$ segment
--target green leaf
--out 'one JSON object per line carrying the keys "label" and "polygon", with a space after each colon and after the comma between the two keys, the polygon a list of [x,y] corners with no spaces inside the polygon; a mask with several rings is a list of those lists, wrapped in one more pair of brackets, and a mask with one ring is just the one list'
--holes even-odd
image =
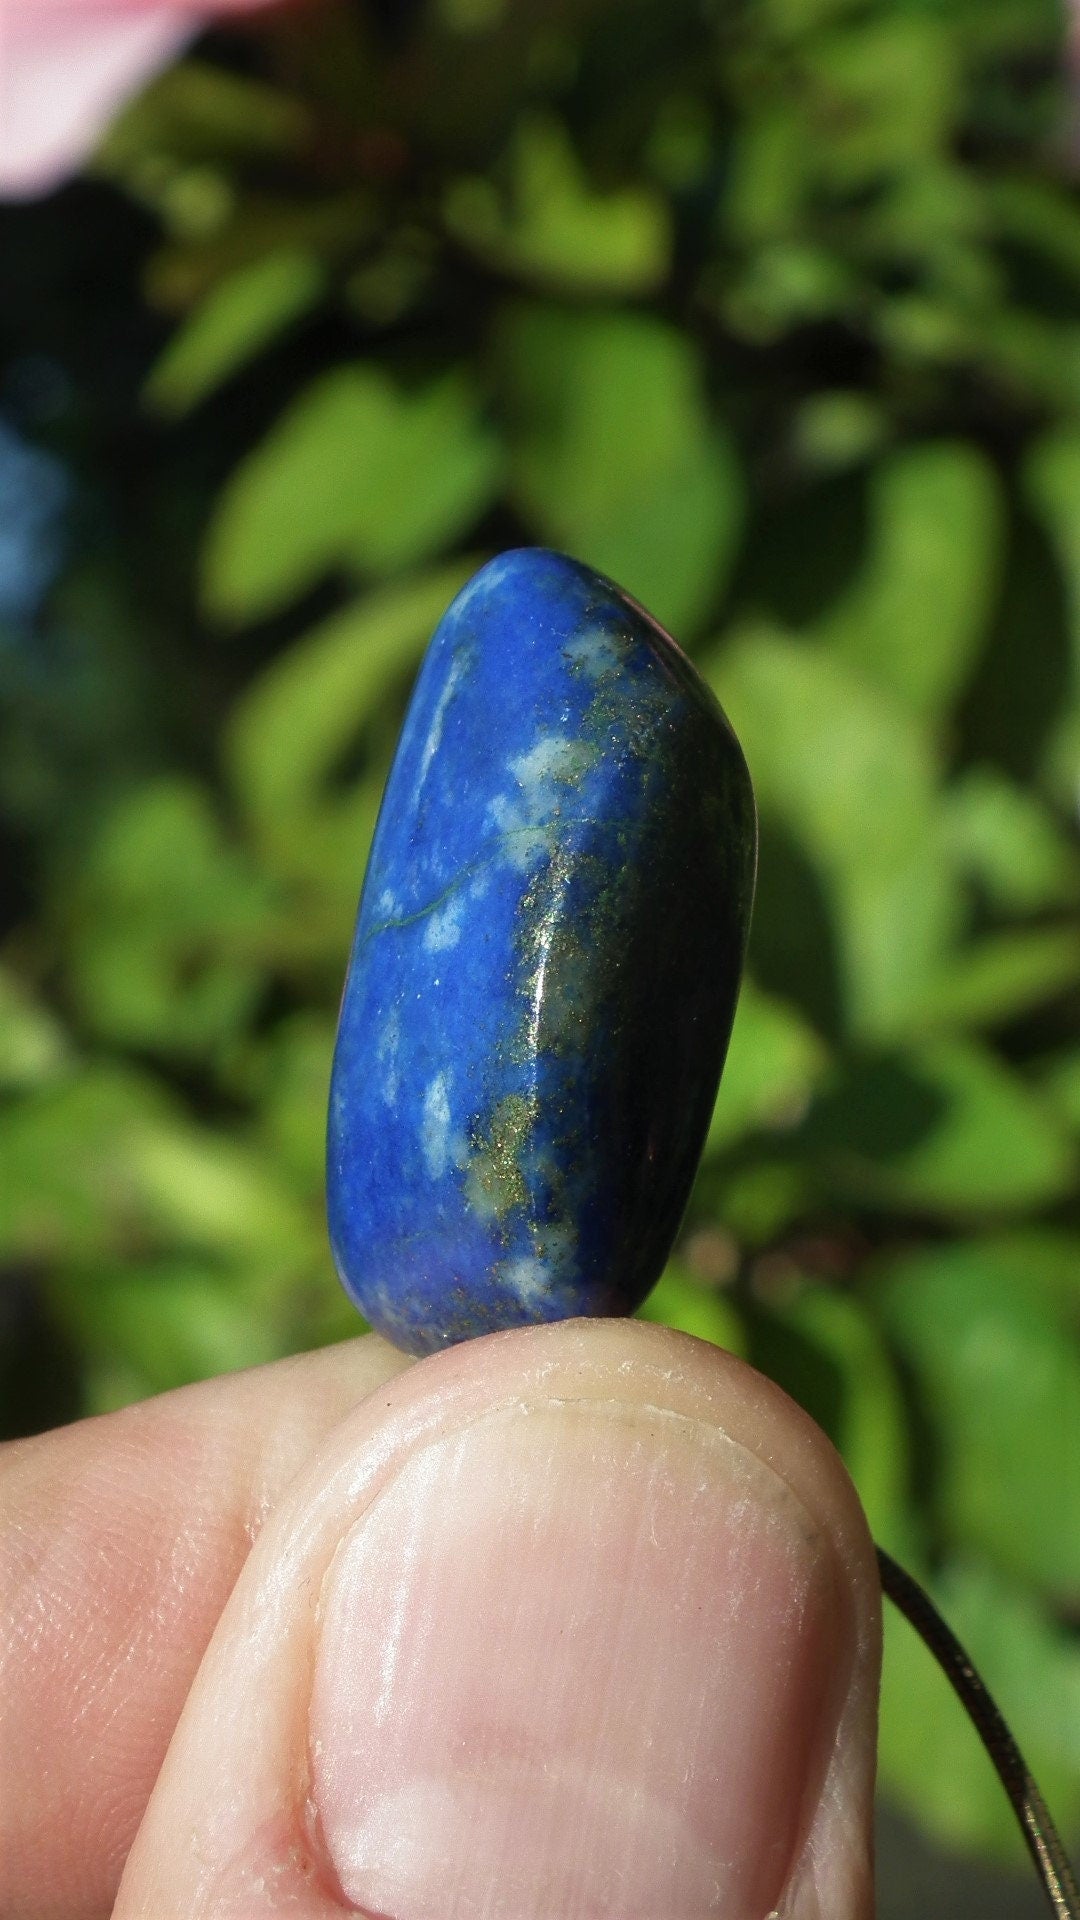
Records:
{"label": "green leaf", "polygon": [[284,830],[305,829],[313,812],[328,803],[328,785],[336,764],[395,683],[416,666],[436,624],[470,573],[472,563],[465,561],[366,595],[305,635],[251,682],[232,711],[225,741],[225,761],[236,795],[260,833],[272,837]]}
{"label": "green leaf", "polygon": [[999,231],[1008,238],[1037,252],[1080,287],[1080,214],[1064,180],[1017,175],[1011,177],[987,178],[982,184],[984,201]]}
{"label": "green leaf", "polygon": [[[779,75],[748,61],[742,101],[731,132],[733,147],[725,224],[735,239],[757,245],[766,240],[814,231],[813,203],[838,195],[842,199],[934,166],[946,151],[957,88],[956,60],[947,29],[921,11],[891,9],[870,19],[840,23],[815,33],[805,2],[800,7],[803,44],[793,59],[785,55]],[[835,241],[820,253],[842,267],[844,254]],[[874,200],[858,225],[861,239],[879,208]]]}
{"label": "green leaf", "polygon": [[788,240],[755,250],[743,274],[733,281],[727,273],[717,276],[715,297],[721,313],[732,330],[755,345],[770,345],[791,328],[835,318],[859,309],[861,289],[854,273],[844,260],[828,249]]}
{"label": "green leaf", "polygon": [[751,1318],[750,1360],[772,1376],[824,1425],[849,1469],[876,1540],[902,1556],[909,1551],[910,1525],[906,1511],[910,1453],[905,1409],[894,1368],[880,1334],[865,1307],[831,1288],[799,1283],[764,1316],[760,1309]]}
{"label": "green leaf", "polygon": [[917,1212],[959,1218],[997,1215],[1050,1202],[1071,1190],[1076,1171],[1075,1152],[1051,1109],[993,1054],[971,1042],[941,1040],[906,1052],[854,1061],[843,1069],[809,1114],[805,1142],[837,1192],[851,1200],[909,1208]]}
{"label": "green leaf", "polygon": [[1056,547],[1069,595],[1072,615],[1071,627],[1077,671],[1080,675],[1080,429],[1069,425],[1048,433],[1036,442],[1028,458],[1026,476],[1029,495]]}
{"label": "green leaf", "polygon": [[438,552],[476,521],[495,495],[500,471],[499,443],[482,418],[476,394],[466,373],[450,373],[412,391],[400,388],[376,365],[359,363],[325,374],[304,392],[230,480],[212,521],[204,556],[203,586],[208,609],[220,619],[237,622],[262,616],[287,603],[331,568],[352,567],[371,575],[392,573]]}
{"label": "green leaf", "polygon": [[876,471],[871,492],[871,532],[869,557],[850,591],[832,607],[816,631],[823,642],[918,713],[935,719],[941,716],[962,688],[983,635],[995,592],[1003,529],[999,488],[987,460],[969,443],[936,442],[897,452]]}
{"label": "green leaf", "polygon": [[901,1556],[909,1553],[914,1526],[908,1508],[911,1450],[906,1409],[894,1367],[877,1327],[863,1305],[831,1288],[818,1286],[802,1290],[787,1309],[790,1322],[829,1353],[840,1368],[844,1387],[836,1443],[856,1487],[875,1540]]}
{"label": "green leaf", "polygon": [[361,777],[345,785],[339,797],[303,819],[297,817],[269,832],[259,847],[266,868],[282,886],[286,904],[272,928],[272,959],[276,968],[304,983],[317,982],[323,992],[337,992],[356,917],[358,898],[385,785],[388,754]]}
{"label": "green leaf", "polygon": [[812,1093],[820,1081],[828,1060],[822,1041],[789,1004],[764,994],[746,979],[741,990],[725,1068],[704,1151],[708,1157],[722,1151],[751,1131],[790,1128],[802,1118]]}
{"label": "green leaf", "polygon": [[214,1049],[245,1020],[261,990],[265,932],[275,903],[266,883],[225,839],[206,792],[195,783],[175,779],[138,788],[113,809],[90,846],[75,893],[68,956],[72,984],[81,1012],[95,1032],[121,1043],[162,1048],[171,1053],[197,1055]]}
{"label": "green leaf", "polygon": [[[473,568],[467,561],[374,592],[323,623],[275,660],[245,691],[231,717],[225,740],[225,764],[267,870],[283,883],[294,905],[277,916],[273,931],[273,952],[277,965],[339,971],[355,916],[358,892],[379,807],[400,699],[436,623]],[[361,771],[351,772],[360,750]],[[351,777],[340,777],[346,763]]]}
{"label": "green leaf", "polygon": [[811,470],[819,472],[839,471],[859,463],[878,450],[888,437],[890,423],[881,404],[871,395],[855,390],[831,390],[810,395],[799,407],[794,422],[794,443],[798,457]]}
{"label": "green leaf", "polygon": [[487,176],[463,178],[451,184],[444,200],[444,219],[451,234],[496,268],[548,285],[595,293],[638,294],[652,291],[667,275],[671,251],[670,221],[661,196],[640,185],[602,194],[592,189],[563,126],[548,115],[526,114],[518,121],[509,158],[507,191]]}
{"label": "green leaf", "polygon": [[127,1246],[139,1224],[138,1205],[129,1166],[133,1144],[167,1118],[171,1105],[161,1083],[115,1064],[84,1066],[77,1075],[26,1093],[0,1111],[0,1252],[8,1261],[47,1262],[68,1255],[85,1260],[96,1253],[111,1254]]}
{"label": "green leaf", "polygon": [[1001,386],[1059,414],[1074,415],[1080,400],[1080,326],[1048,318],[1035,310],[1001,305],[970,317],[970,356],[973,361],[983,361],[989,373],[996,375]]}
{"label": "green leaf", "polygon": [[879,179],[884,174],[935,158],[947,142],[956,108],[958,77],[954,43],[943,23],[923,11],[890,9],[880,16],[840,27],[815,39],[808,50],[806,122],[811,141],[808,163],[831,187],[847,192]]}
{"label": "green leaf", "polygon": [[[797,116],[787,110],[787,103],[754,97],[732,131],[733,148],[724,204],[724,227],[735,243],[746,246],[753,262],[771,252],[770,243],[781,243],[798,222],[811,186],[805,163],[803,129]],[[843,262],[836,261],[833,270],[843,276]]]}
{"label": "green leaf", "polygon": [[63,1073],[69,1057],[68,1042],[59,1024],[48,1010],[39,1004],[29,989],[15,973],[0,964],[0,1092],[15,1092],[51,1082]]}
{"label": "green leaf", "polygon": [[[1046,771],[1064,806],[1075,806],[1076,768],[1080,751],[1080,428],[1070,424],[1048,432],[1035,445],[1028,458],[1025,477],[1029,498],[1045,527],[1058,559],[1066,591],[1071,656],[1070,697],[1045,757]],[[1080,367],[1080,340],[1073,357]]]}
{"label": "green leaf", "polygon": [[335,1030],[332,1018],[307,1011],[292,1015],[278,1025],[258,1053],[244,1077],[245,1091],[255,1102],[260,1142],[273,1160],[285,1168],[301,1192],[321,1205],[324,1194],[326,1122]]}
{"label": "green leaf", "polygon": [[857,10],[856,0],[766,0],[762,10],[770,40],[774,39],[783,47],[814,39],[825,29],[843,21],[844,17]]}
{"label": "green leaf", "polygon": [[140,93],[111,125],[96,158],[96,169],[140,186],[154,167],[159,175],[164,162],[195,161],[221,162],[253,155],[283,155],[295,151],[309,133],[309,113],[294,95],[204,61],[189,60],[170,67]]}
{"label": "green leaf", "polygon": [[989,1244],[993,1260],[1012,1276],[1018,1288],[1045,1303],[1074,1340],[1080,1329],[1076,1317],[1080,1302],[1080,1236],[1066,1228],[1020,1225],[995,1234]]}
{"label": "green leaf", "polygon": [[715,1288],[707,1288],[695,1282],[675,1261],[671,1261],[639,1311],[640,1318],[681,1331],[719,1346],[741,1357],[746,1354],[745,1336],[738,1312],[731,1301]]}
{"label": "green leaf", "polygon": [[146,268],[146,295],[151,305],[168,312],[184,312],[212,295],[216,288],[231,278],[280,255],[304,256],[320,262],[323,272],[342,266],[371,243],[382,229],[378,203],[367,187],[350,187],[338,193],[314,198],[244,199],[225,207],[217,220],[191,223],[171,218],[176,238],[153,254]]}
{"label": "green leaf", "polygon": [[993,906],[1008,914],[1022,914],[1075,901],[1080,894],[1080,856],[1036,795],[1016,785],[991,766],[971,768],[943,792],[942,817],[947,844],[954,860],[980,886]]}
{"label": "green leaf", "polygon": [[731,442],[708,414],[700,358],[688,338],[654,319],[632,314],[578,314],[524,305],[508,315],[501,334],[501,357],[509,392],[513,489],[523,514],[540,537],[566,549],[611,576],[682,637],[699,630],[730,566],[742,516],[742,488]]}
{"label": "green leaf", "polygon": [[[838,935],[841,995],[847,1026],[856,1034],[877,1038],[901,1032],[948,949],[958,910],[955,886],[945,855],[935,805],[935,760],[925,733],[911,714],[829,653],[767,631],[745,632],[704,664],[743,744],[764,820],[777,819],[823,880]],[[770,883],[764,861],[758,883],[764,897]],[[782,935],[783,901],[776,902],[777,938]]]}
{"label": "green leaf", "polygon": [[178,1119],[144,1127],[129,1143],[126,1171],[139,1206],[152,1231],[164,1246],[204,1252],[229,1259],[260,1257],[272,1267],[306,1256],[321,1227],[282,1180],[281,1168],[244,1141],[220,1131],[188,1125]]}
{"label": "green leaf", "polygon": [[321,263],[303,252],[278,251],[239,269],[220,282],[176,332],[156,364],[143,391],[147,403],[159,413],[176,418],[206,398],[316,302],[325,281]]}
{"label": "green leaf", "polygon": [[92,1412],[109,1411],[132,1400],[280,1357],[278,1331],[266,1315],[253,1312],[251,1298],[234,1273],[178,1255],[149,1264],[135,1262],[102,1269],[76,1264],[51,1280],[48,1293],[52,1307],[86,1352],[92,1388]]}
{"label": "green leaf", "polygon": [[999,266],[985,243],[985,214],[979,189],[968,171],[955,165],[951,156],[939,154],[903,170],[891,180],[867,212],[864,241],[884,272],[903,270],[909,283],[917,278],[940,295],[959,317],[980,303],[991,307],[1001,299]]}
{"label": "green leaf", "polygon": [[[1004,1571],[1072,1605],[1080,1595],[1080,1346],[1073,1321],[1080,1293],[1065,1301],[1050,1262],[1061,1249],[1019,1239],[931,1247],[888,1262],[878,1287],[886,1324],[913,1375],[934,1439],[933,1508],[952,1547],[984,1553]],[[1070,1248],[1074,1274],[1080,1272],[1080,1240]]]}
{"label": "green leaf", "polygon": [[1015,1018],[1080,983],[1080,936],[1075,926],[988,936],[952,954],[942,974],[930,983],[911,1024],[942,1028],[967,1028],[996,1025]]}
{"label": "green leaf", "polygon": [[1039,1077],[1039,1082],[1049,1100],[1073,1131],[1080,1134],[1080,1048],[1073,1048],[1048,1061]]}
{"label": "green leaf", "polygon": [[769,1153],[727,1166],[717,1175],[707,1166],[699,1180],[698,1194],[691,1204],[695,1220],[705,1207],[706,1231],[709,1219],[722,1221],[724,1230],[731,1233],[739,1244],[751,1248],[768,1248],[818,1203],[820,1184],[804,1157],[793,1150],[784,1155]]}
{"label": "green leaf", "polygon": [[[1053,1624],[1028,1594],[976,1563],[950,1562],[931,1588],[935,1601],[972,1656],[1015,1733],[1025,1757],[1066,1834],[1080,1829],[1080,1654],[1074,1637]],[[1020,1865],[1026,1856],[1003,1790],[966,1714],[927,1648],[896,1610],[887,1606],[878,1768],[883,1788],[945,1846],[975,1848]]]}

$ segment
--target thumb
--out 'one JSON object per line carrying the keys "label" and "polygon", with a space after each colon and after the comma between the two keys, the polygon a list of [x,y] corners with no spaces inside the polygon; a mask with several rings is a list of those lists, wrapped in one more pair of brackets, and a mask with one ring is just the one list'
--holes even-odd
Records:
{"label": "thumb", "polygon": [[348,1908],[388,1920],[748,1920],[865,1920],[872,1910],[871,1825],[879,1624],[875,1556],[854,1493],[828,1441],[779,1390],[719,1350],[641,1323],[578,1322],[494,1336],[424,1361],[377,1392],[337,1429],[261,1532],[203,1659],[124,1873],[114,1920],[239,1915],[333,1916]]}

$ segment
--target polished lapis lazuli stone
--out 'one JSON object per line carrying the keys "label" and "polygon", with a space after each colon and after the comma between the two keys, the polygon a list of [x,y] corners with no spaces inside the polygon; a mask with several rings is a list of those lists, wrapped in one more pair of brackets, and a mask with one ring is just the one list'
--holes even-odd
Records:
{"label": "polished lapis lazuli stone", "polygon": [[631,1312],[659,1276],[684,1210],[707,1128],[734,1011],[751,903],[756,845],[753,797],[742,753],[716,702],[682,652],[640,607],[587,567],[553,552],[528,548],[495,558],[461,591],[438,627],[421,669],[385,792],[361,901],[334,1058],[328,1136],[328,1210],[333,1251],[343,1283],[371,1324],[402,1348],[420,1354],[484,1332],[563,1317]]}

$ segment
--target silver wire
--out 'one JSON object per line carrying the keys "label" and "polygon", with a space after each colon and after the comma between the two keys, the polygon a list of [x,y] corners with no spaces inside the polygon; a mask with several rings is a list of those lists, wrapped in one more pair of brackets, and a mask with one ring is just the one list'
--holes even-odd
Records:
{"label": "silver wire", "polygon": [[1004,1718],[969,1656],[919,1583],[880,1547],[876,1549],[883,1591],[906,1618],[935,1657],[971,1719],[998,1774],[1017,1817],[1042,1886],[1056,1920],[1080,1920],[1080,1889],[1059,1835],[1039,1789]]}

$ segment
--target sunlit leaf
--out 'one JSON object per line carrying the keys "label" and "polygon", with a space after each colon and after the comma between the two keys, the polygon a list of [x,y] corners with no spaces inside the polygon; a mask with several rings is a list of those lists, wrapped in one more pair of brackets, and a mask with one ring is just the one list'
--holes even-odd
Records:
{"label": "sunlit leaf", "polygon": [[256,1102],[260,1140],[276,1162],[288,1169],[300,1191],[321,1203],[325,1173],[325,1141],[330,1072],[334,1041],[334,1021],[327,1015],[304,1012],[293,1015],[278,1025],[264,1046],[258,1048],[241,1080],[246,1094]]}
{"label": "sunlit leaf", "polygon": [[[1046,759],[1050,780],[1066,806],[1076,807],[1077,766],[1080,762],[1080,429],[1070,424],[1051,431],[1037,442],[1028,460],[1026,478],[1029,495],[1048,532],[1058,558],[1067,594],[1071,648],[1071,701],[1061,716],[1056,737],[1048,749]],[[1080,338],[1075,357],[1080,368]],[[1076,384],[1080,391],[1080,372]]]}
{"label": "sunlit leaf", "polygon": [[33,995],[25,984],[10,969],[0,966],[0,1091],[11,1092],[51,1082],[60,1074],[69,1058],[69,1043],[58,1021]]}
{"label": "sunlit leaf", "polygon": [[[742,741],[764,816],[777,817],[823,878],[838,933],[842,996],[847,1022],[854,1033],[882,1036],[902,1030],[928,979],[937,974],[956,920],[957,906],[935,807],[935,762],[928,740],[911,714],[829,653],[769,632],[746,633],[706,661],[706,669]],[[769,922],[776,940],[783,939],[783,900]],[[763,859],[759,885],[765,895],[770,879]]]}
{"label": "sunlit leaf", "polygon": [[717,276],[713,298],[731,330],[756,344],[765,345],[778,340],[790,328],[835,319],[859,308],[861,292],[857,276],[847,263],[826,249],[799,241],[777,241],[755,251],[741,276],[733,280],[728,272]]}
{"label": "sunlit leaf", "polygon": [[282,1180],[279,1167],[233,1135],[185,1125],[179,1120],[143,1128],[130,1144],[127,1175],[147,1220],[168,1245],[229,1256],[260,1255],[276,1265],[308,1247],[315,1223]]}
{"label": "sunlit leaf", "polygon": [[313,305],[321,290],[324,276],[319,262],[301,252],[273,253],[223,280],[174,335],[152,371],[144,392],[148,404],[162,414],[178,415],[197,405]]}
{"label": "sunlit leaf", "polygon": [[834,606],[818,627],[820,638],[859,671],[867,674],[920,714],[937,718],[961,689],[981,639],[996,586],[997,562],[1002,540],[1002,516],[996,480],[987,461],[970,444],[936,442],[898,452],[879,468],[872,486],[870,548],[865,565],[849,593]]}
{"label": "sunlit leaf", "polygon": [[792,1007],[763,993],[746,980],[741,991],[724,1072],[707,1139],[706,1154],[714,1154],[755,1129],[792,1127],[803,1115],[812,1092],[821,1079],[828,1058],[820,1039]]}
{"label": "sunlit leaf", "polygon": [[[907,1511],[910,1465],[910,1447],[904,1403],[895,1371],[878,1329],[863,1305],[833,1289],[808,1284],[794,1286],[768,1317],[753,1320],[749,1358],[766,1369],[825,1425],[854,1481],[876,1540],[898,1554],[906,1554],[910,1544]],[[817,1398],[805,1389],[816,1355],[826,1383]]]}
{"label": "sunlit leaf", "polygon": [[588,561],[626,588],[681,637],[697,632],[723,581],[741,522],[742,486],[729,438],[707,414],[701,362],[689,339],[654,319],[631,314],[574,314],[541,307],[517,307],[501,334],[501,358],[510,392],[512,488],[530,525],[540,536]]}
{"label": "sunlit leaf", "polygon": [[707,1288],[694,1281],[676,1261],[671,1261],[640,1310],[639,1317],[690,1334],[741,1356],[746,1352],[745,1335],[738,1312],[731,1300],[715,1288]]}
{"label": "sunlit leaf", "polygon": [[988,935],[952,954],[939,977],[928,982],[920,1007],[913,1013],[912,1024],[943,1028],[963,1028],[998,1025],[1024,1014],[1046,1000],[1080,986],[1080,931],[1074,926]]}
{"label": "sunlit leaf", "polygon": [[1026,913],[1076,900],[1080,894],[1080,852],[1071,844],[1040,800],[989,766],[978,766],[963,774],[942,796],[941,813],[948,846],[955,860],[979,885],[993,905],[1008,913]]}
{"label": "sunlit leaf", "polygon": [[467,561],[369,594],[313,630],[251,683],[232,715],[225,742],[227,769],[265,866],[284,882],[291,905],[274,922],[274,951],[278,964],[326,967],[332,980],[343,964],[394,735],[409,678],[436,623],[473,567]]}
{"label": "sunlit leaf", "polygon": [[490,177],[466,177],[451,184],[445,198],[444,216],[450,232],[492,265],[539,283],[601,293],[641,294],[657,286],[667,274],[671,249],[670,225],[664,200],[643,185],[610,192],[597,192],[590,186],[563,126],[545,115],[526,115],[518,123],[510,156],[505,193]]}
{"label": "sunlit leaf", "polygon": [[989,1246],[992,1260],[1004,1272],[1009,1274],[1022,1295],[1029,1294],[1057,1317],[1058,1322],[1075,1341],[1080,1332],[1076,1317],[1080,1302],[1080,1234],[1066,1226],[1020,1224],[995,1233],[991,1240],[979,1242],[980,1246]]}
{"label": "sunlit leaf", "polygon": [[210,528],[204,562],[204,593],[209,608],[217,617],[235,622],[260,616],[287,602],[329,569],[355,569],[367,574],[391,573],[439,551],[477,519],[497,489],[500,469],[498,442],[484,420],[467,375],[453,373],[413,390],[400,389],[379,367],[364,362],[325,374],[302,394],[231,479]]}
{"label": "sunlit leaf", "polygon": [[956,165],[952,155],[936,153],[896,172],[867,213],[864,242],[886,268],[906,270],[909,281],[921,272],[927,285],[944,298],[958,318],[978,302],[991,307],[1001,299],[1001,266],[986,243],[984,206],[979,187],[968,170]]}
{"label": "sunlit leaf", "polygon": [[328,801],[328,783],[337,761],[354,742],[388,690],[415,666],[441,615],[472,569],[465,561],[366,595],[307,634],[250,683],[231,715],[226,742],[226,760],[237,796],[260,830],[302,825],[316,807]]}
{"label": "sunlit leaf", "polygon": [[806,1142],[839,1192],[850,1198],[948,1217],[992,1216],[1042,1204],[1070,1191],[1077,1172],[1075,1151],[1051,1108],[990,1052],[971,1042],[941,1040],[902,1052],[847,1064],[810,1113]]}
{"label": "sunlit leaf", "polygon": [[[887,1324],[914,1377],[936,1441],[933,1507],[949,1539],[957,1548],[981,1551],[1012,1576],[1033,1581],[1070,1604],[1080,1595],[1080,1343],[1055,1286],[1045,1281],[1046,1250],[1036,1245],[1025,1260],[1022,1243],[975,1241],[962,1245],[930,1247],[889,1262],[879,1290]],[[1072,1244],[1072,1259],[1080,1267],[1080,1239]]]}
{"label": "sunlit leaf", "polygon": [[807,73],[811,90],[806,108],[807,132],[818,137],[809,161],[832,186],[850,190],[878,178],[885,171],[934,156],[948,135],[958,80],[953,43],[942,23],[925,11],[889,9],[869,18],[843,25],[813,41],[807,55]]}
{"label": "sunlit leaf", "polygon": [[857,391],[834,390],[814,394],[799,408],[794,425],[794,439],[798,455],[809,468],[820,471],[837,471],[861,461],[877,450],[888,435],[888,420],[876,398]]}
{"label": "sunlit leaf", "polygon": [[698,1201],[692,1203],[692,1214],[706,1208],[705,1218],[715,1217],[739,1244],[754,1250],[774,1242],[815,1205],[821,1186],[818,1177],[796,1145],[784,1153],[758,1154],[723,1166],[715,1173],[707,1164],[699,1180]]}
{"label": "sunlit leaf", "polygon": [[111,812],[89,850],[78,882],[69,955],[72,985],[84,1017],[96,1032],[122,1042],[161,1047],[172,1054],[197,1053],[210,1049],[234,1031],[251,1009],[262,984],[263,934],[275,903],[265,882],[226,839],[206,792],[194,783],[165,780],[136,790]]}
{"label": "sunlit leaf", "polygon": [[0,1111],[0,1252],[7,1260],[48,1261],[65,1255],[81,1259],[122,1250],[140,1224],[138,1200],[129,1168],[134,1144],[167,1118],[172,1103],[164,1086],[157,1080],[115,1063],[83,1067],[78,1073],[24,1095]]}
{"label": "sunlit leaf", "polygon": [[765,250],[761,243],[787,236],[812,188],[805,165],[804,132],[798,116],[786,110],[786,103],[754,96],[733,132],[733,147],[724,203],[725,229],[736,242],[750,243],[754,255]]}

